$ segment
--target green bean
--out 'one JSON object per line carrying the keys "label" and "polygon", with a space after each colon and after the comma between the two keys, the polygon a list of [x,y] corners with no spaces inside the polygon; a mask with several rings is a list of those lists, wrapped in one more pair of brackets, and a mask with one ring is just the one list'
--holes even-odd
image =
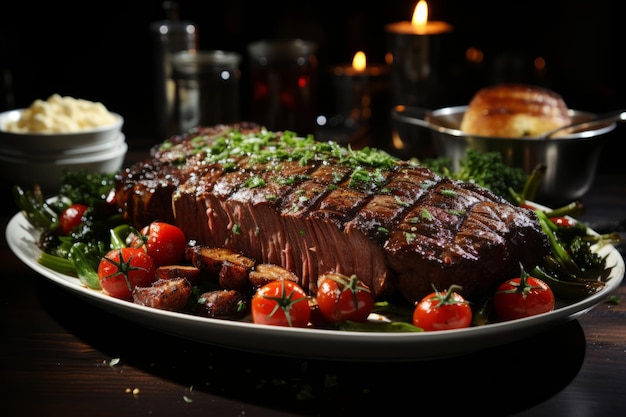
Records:
{"label": "green bean", "polygon": [[29,222],[33,226],[39,230],[49,229],[56,220],[54,212],[50,210],[41,195],[30,191],[25,191],[19,186],[13,187],[14,200]]}
{"label": "green bean", "polygon": [[53,270],[59,273],[72,276],[77,276],[77,272],[72,262],[68,259],[42,252],[37,261],[41,265]]}
{"label": "green bean", "polygon": [[550,241],[551,250],[554,256],[563,266],[570,273],[576,276],[580,275],[581,273],[580,269],[572,259],[567,251],[559,242],[554,233],[553,229],[556,225],[549,220],[545,213],[538,209],[536,212],[539,218],[540,225]]}
{"label": "green bean", "polygon": [[553,217],[558,217],[567,215],[573,217],[578,217],[584,214],[586,210],[586,208],[581,201],[575,201],[561,207],[546,211],[545,213],[548,218]]}

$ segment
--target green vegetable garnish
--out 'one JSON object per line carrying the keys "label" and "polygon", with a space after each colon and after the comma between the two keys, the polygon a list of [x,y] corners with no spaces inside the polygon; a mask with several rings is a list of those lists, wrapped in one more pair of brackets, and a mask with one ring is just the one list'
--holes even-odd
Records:
{"label": "green vegetable garnish", "polygon": [[451,160],[445,157],[426,159],[417,162],[442,176],[467,182],[472,182],[489,189],[496,194],[512,202],[516,202],[510,190],[515,192],[521,194],[526,183],[528,176],[523,169],[509,166],[504,163],[502,159],[502,155],[498,152],[482,152],[468,148],[465,155],[465,159],[460,162],[460,169],[454,173]]}

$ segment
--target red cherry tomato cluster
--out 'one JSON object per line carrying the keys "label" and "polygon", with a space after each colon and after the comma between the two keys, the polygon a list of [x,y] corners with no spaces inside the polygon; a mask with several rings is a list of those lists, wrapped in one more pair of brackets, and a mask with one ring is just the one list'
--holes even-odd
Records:
{"label": "red cherry tomato cluster", "polygon": [[100,285],[104,292],[113,297],[124,299],[131,299],[133,290],[138,286],[148,286],[156,280],[156,268],[162,265],[176,264],[182,261],[187,243],[186,237],[183,231],[175,225],[158,221],[152,223],[141,230],[140,234],[134,237],[130,246],[111,250],[101,260],[97,272]]}
{"label": "red cherry tomato cluster", "polygon": [[[328,273],[319,277],[315,301],[316,310],[325,322],[335,324],[348,321],[365,322],[374,308],[374,299],[369,289],[354,275],[349,277],[338,273]],[[288,280],[280,279],[269,283],[257,290],[253,296],[251,304],[252,319],[254,323],[294,327],[306,327],[314,320],[310,301],[313,300],[298,284]]]}

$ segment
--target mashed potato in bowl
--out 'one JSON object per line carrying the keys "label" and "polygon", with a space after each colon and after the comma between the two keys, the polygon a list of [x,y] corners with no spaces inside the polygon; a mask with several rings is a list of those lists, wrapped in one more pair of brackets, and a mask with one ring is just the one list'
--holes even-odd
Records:
{"label": "mashed potato in bowl", "polygon": [[5,131],[17,133],[67,133],[83,131],[108,125],[115,123],[118,119],[101,103],[54,94],[46,100],[36,100],[22,112],[21,117],[17,120],[7,122],[4,127]]}

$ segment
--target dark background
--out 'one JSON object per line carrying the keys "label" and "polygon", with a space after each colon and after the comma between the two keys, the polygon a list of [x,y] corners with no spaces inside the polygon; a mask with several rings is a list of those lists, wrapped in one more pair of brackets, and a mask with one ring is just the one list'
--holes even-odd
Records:
{"label": "dark background", "polygon": [[[478,88],[501,81],[518,81],[547,86],[561,94],[570,108],[597,112],[626,107],[623,55],[625,32],[621,4],[607,0],[540,1],[532,0],[522,2],[429,0],[430,20],[444,20],[454,26],[454,32],[446,39],[443,74],[444,90],[431,104],[432,108],[466,104]],[[154,128],[150,23],[165,18],[161,1],[131,2],[115,0],[73,3],[49,2],[38,4],[24,2],[4,4],[0,17],[0,68],[3,72],[3,81],[0,85],[0,110],[25,107],[36,99],[44,99],[54,93],[98,101],[126,117],[124,130],[131,145],[138,140],[161,141]],[[181,19],[193,21],[199,28],[200,48],[230,50],[242,53],[242,118],[249,117],[249,87],[245,56],[247,43],[264,38],[299,37],[319,42],[318,58],[321,70],[333,64],[348,63],[357,50],[364,50],[370,62],[383,62],[387,46],[386,23],[410,20],[417,1],[299,1],[290,3],[234,0],[221,2],[181,0],[179,6]],[[602,171],[623,171],[620,142],[625,131],[619,125],[612,134],[603,153]],[[484,63],[479,67],[468,67],[463,54],[471,45],[484,50]],[[330,106],[332,91],[321,79],[319,111]],[[533,59],[538,56],[545,57],[547,71],[539,78],[533,69]]]}

